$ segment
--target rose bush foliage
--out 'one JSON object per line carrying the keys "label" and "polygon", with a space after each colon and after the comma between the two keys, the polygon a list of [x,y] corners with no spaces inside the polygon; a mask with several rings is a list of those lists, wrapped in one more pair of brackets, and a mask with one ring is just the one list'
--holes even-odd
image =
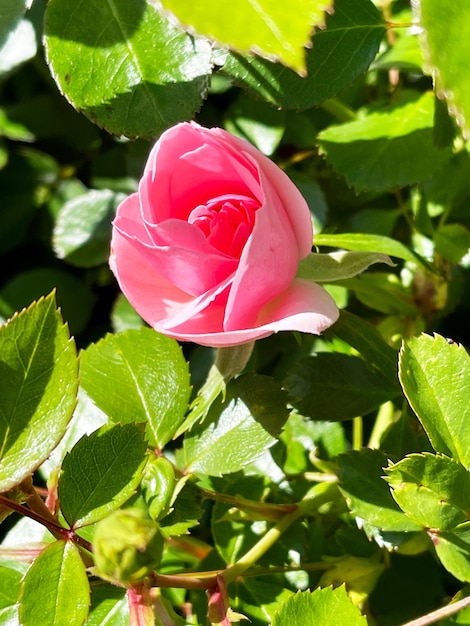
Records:
{"label": "rose bush foliage", "polygon": [[219,128],[207,129],[193,122],[179,124],[164,133],[152,149],[137,193],[130,195],[120,205],[114,222],[110,264],[123,292],[142,317],[157,331],[175,338],[212,346],[231,346],[262,338],[280,330],[294,330],[319,334],[339,317],[337,307],[328,293],[316,284],[296,277],[299,261],[310,254],[313,234],[309,209],[303,197],[284,172],[249,143]]}

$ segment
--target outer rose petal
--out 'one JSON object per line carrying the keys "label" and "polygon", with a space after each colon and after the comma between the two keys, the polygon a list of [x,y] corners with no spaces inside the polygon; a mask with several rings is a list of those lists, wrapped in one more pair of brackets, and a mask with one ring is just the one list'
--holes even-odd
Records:
{"label": "outer rose petal", "polygon": [[339,311],[333,299],[323,288],[316,284],[300,279],[295,279],[287,290],[260,312],[258,326],[241,330],[218,332],[204,332],[197,320],[190,320],[176,328],[163,331],[168,335],[182,341],[190,341],[203,345],[215,347],[226,347],[238,345],[266,337],[280,331],[297,331],[315,334],[319,334],[334,323],[338,319]]}

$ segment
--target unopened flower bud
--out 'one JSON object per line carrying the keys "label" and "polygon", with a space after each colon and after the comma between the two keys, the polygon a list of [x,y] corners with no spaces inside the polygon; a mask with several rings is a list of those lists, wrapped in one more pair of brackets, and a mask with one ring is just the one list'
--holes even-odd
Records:
{"label": "unopened flower bud", "polygon": [[97,573],[104,578],[121,583],[134,583],[142,580],[159,565],[163,548],[163,539],[159,531],[159,525],[138,508],[116,510],[97,524],[93,542],[93,548]]}

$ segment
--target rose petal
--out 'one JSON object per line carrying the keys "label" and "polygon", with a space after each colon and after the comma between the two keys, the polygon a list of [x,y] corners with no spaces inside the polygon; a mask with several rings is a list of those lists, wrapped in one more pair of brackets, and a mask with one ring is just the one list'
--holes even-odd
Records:
{"label": "rose petal", "polygon": [[334,323],[338,318],[339,312],[331,296],[319,285],[300,279],[296,279],[285,292],[261,311],[259,317],[259,325],[255,327],[241,330],[218,332],[199,332],[199,323],[191,320],[177,328],[164,332],[177,339],[184,341],[192,341],[202,345],[215,347],[232,346],[263,338],[280,331],[297,331],[315,334],[319,334]]}
{"label": "rose petal", "polygon": [[[287,175],[272,161],[260,152],[246,140],[231,135],[221,128],[213,128],[212,132],[223,139],[227,138],[233,148],[237,146],[239,150],[248,154],[254,159],[267,179],[269,185],[275,188],[279,196],[282,205],[285,209],[292,228],[295,234],[301,259],[310,253],[313,242],[313,231],[308,206],[303,196]],[[309,224],[305,221],[306,214],[309,218]],[[306,207],[308,212],[304,213]]]}
{"label": "rose petal", "polygon": [[[150,155],[139,189],[145,219],[150,223],[158,223],[171,217],[186,220],[193,209],[216,196],[227,194],[247,195],[257,200],[260,205],[263,199],[256,168],[251,160],[230,146],[221,148],[219,139],[209,131],[192,123],[183,123],[168,131],[154,147]],[[154,177],[158,171],[158,182]]]}
{"label": "rose petal", "polygon": [[224,327],[225,331],[230,331],[248,327],[255,324],[259,312],[265,305],[287,289],[296,273],[299,261],[297,243],[289,221],[277,195],[276,190],[262,179],[265,202],[263,207],[257,210],[255,226],[242,254],[236,276],[228,299]]}

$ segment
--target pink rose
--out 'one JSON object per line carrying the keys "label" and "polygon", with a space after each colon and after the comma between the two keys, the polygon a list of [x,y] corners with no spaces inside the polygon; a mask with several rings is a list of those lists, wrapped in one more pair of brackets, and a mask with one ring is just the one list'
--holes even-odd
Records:
{"label": "pink rose", "polygon": [[210,346],[233,346],[262,338],[280,330],[295,330],[318,334],[331,325],[338,317],[338,310],[331,297],[318,285],[295,278],[299,261],[310,254],[313,234],[309,210],[303,197],[287,176],[270,160],[248,143],[218,128],[206,129],[195,123],[182,123],[165,132],[152,149],[137,193],[131,195],[119,206],[113,226],[110,265],[122,290],[132,305],[155,330],[172,337]]}

